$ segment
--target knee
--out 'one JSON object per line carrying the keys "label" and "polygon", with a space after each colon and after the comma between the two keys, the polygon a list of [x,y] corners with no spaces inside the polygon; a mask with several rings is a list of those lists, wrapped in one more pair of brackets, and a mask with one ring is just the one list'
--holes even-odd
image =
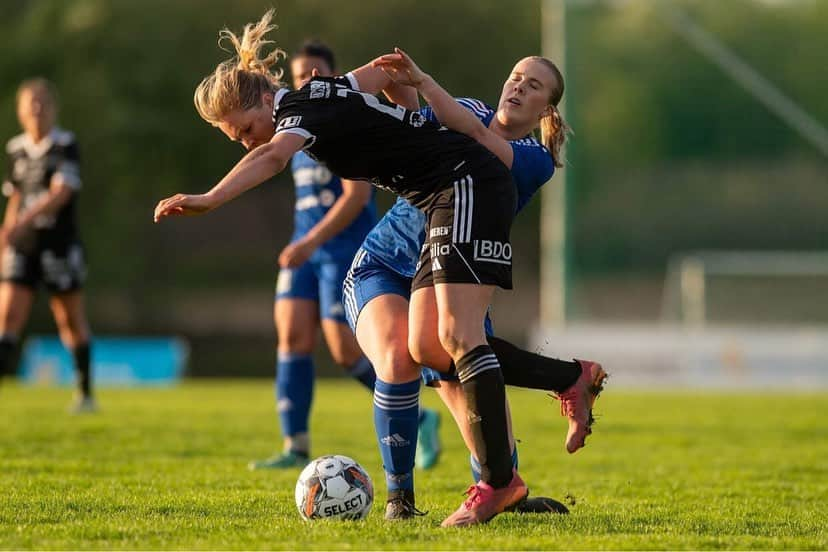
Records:
{"label": "knee", "polygon": [[278,349],[280,353],[298,353],[309,354],[313,351],[315,343],[313,332],[306,331],[302,331],[296,328],[286,328],[278,332]]}
{"label": "knee", "polygon": [[451,362],[453,357],[451,353],[452,349],[447,349],[438,335],[434,335],[432,338],[421,340],[410,340],[409,346],[410,353],[413,359],[418,365],[427,366],[433,369],[443,372],[449,370]]}
{"label": "knee", "polygon": [[420,373],[419,366],[409,353],[408,348],[404,346],[399,346],[395,345],[388,348],[375,358],[371,358],[377,376],[383,381],[390,383],[403,383],[411,381],[419,377]]}
{"label": "knee", "polygon": [[343,368],[349,368],[352,366],[363,356],[361,351],[357,349],[353,350],[346,347],[330,347],[330,351],[333,361],[339,366]]}
{"label": "knee", "polygon": [[409,354],[415,363],[419,365],[426,366],[440,370],[442,362],[441,357],[446,357],[444,352],[435,332],[417,332],[413,331],[409,334],[408,345]]}
{"label": "knee", "polygon": [[421,365],[430,366],[428,362],[429,354],[429,349],[423,342],[411,339],[408,344],[408,353],[414,363]]}
{"label": "knee", "polygon": [[354,365],[363,355],[362,351],[353,339],[336,339],[328,341],[328,346],[332,358],[336,364],[344,368],[348,368]]}
{"label": "knee", "polygon": [[438,336],[441,346],[450,357],[455,360],[463,355],[474,347],[475,343],[475,335],[471,335],[467,332],[463,331],[463,328],[449,321],[448,323],[440,323],[438,330]]}

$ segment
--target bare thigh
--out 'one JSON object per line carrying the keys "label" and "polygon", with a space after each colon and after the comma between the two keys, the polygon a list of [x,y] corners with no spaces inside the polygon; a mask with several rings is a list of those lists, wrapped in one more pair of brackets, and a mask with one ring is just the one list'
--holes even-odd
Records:
{"label": "bare thigh", "polygon": [[443,347],[438,335],[438,312],[434,286],[416,289],[412,294],[409,309],[409,327],[408,346],[413,359],[421,365],[426,366],[442,372],[448,371],[452,359]]}
{"label": "bare thigh", "polygon": [[321,323],[322,331],[331,354],[335,362],[340,365],[347,368],[353,365],[361,358],[363,354],[358,344],[354,334],[347,323],[341,322],[331,319],[322,319]]}
{"label": "bare thigh", "polygon": [[486,285],[439,283],[434,285],[438,316],[438,332],[439,340],[445,350],[452,358],[456,362],[467,353],[476,347],[487,343],[484,327],[484,320],[495,290],[494,286]]}
{"label": "bare thigh", "polygon": [[34,292],[31,288],[8,282],[0,282],[0,335],[12,335],[19,337],[28,319],[35,297]]}
{"label": "bare thigh", "polygon": [[420,377],[420,368],[411,357],[408,348],[408,301],[400,295],[386,294],[371,299],[362,309],[357,320],[356,334],[357,340],[364,353],[372,363],[379,379],[389,383],[407,383]]}

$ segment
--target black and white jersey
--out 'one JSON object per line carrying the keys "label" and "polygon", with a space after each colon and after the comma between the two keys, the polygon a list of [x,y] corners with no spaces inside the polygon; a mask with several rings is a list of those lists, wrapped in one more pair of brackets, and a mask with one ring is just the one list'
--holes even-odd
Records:
{"label": "black and white jersey", "polygon": [[428,121],[422,115],[358,90],[356,79],[349,74],[343,77],[314,77],[298,91],[279,90],[275,96],[273,118],[276,133],[289,132],[306,138],[304,150],[342,178],[368,180],[405,198],[418,207],[425,207],[434,193],[452,185],[456,170],[467,170],[478,164],[491,162],[493,155],[471,138]]}
{"label": "black and white jersey", "polygon": [[[53,180],[57,179],[63,184],[76,191],[80,189],[81,183],[79,172],[79,155],[76,140],[73,133],[55,127],[51,132],[38,143],[34,143],[27,134],[21,134],[11,139],[6,146],[7,157],[6,174],[2,188],[3,194],[10,198],[15,192],[20,194],[19,214],[24,212],[49,192]],[[49,238],[72,239],[76,236],[75,207],[76,193],[56,214],[36,218],[34,222],[34,238]]]}

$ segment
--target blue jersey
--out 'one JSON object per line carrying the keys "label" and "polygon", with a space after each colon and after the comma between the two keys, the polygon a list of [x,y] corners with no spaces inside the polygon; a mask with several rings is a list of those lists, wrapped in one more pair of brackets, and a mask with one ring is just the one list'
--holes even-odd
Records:
{"label": "blue jersey", "polygon": [[[323,165],[312,159],[302,150],[293,155],[291,166],[296,192],[293,241],[299,239],[319,222],[342,194],[342,180]],[[320,246],[310,260],[324,262],[341,259],[349,262],[367,234],[376,223],[376,211],[372,188],[371,199],[347,228]]]}
{"label": "blue jersey", "polygon": [[[367,251],[378,261],[398,274],[410,278],[414,278],[417,263],[425,237],[425,214],[400,197],[393,206],[366,237],[361,248]],[[548,150],[532,136],[527,137],[510,142],[514,155],[511,171],[518,193],[517,210],[522,209],[540,187],[551,178],[554,171],[554,164]],[[487,127],[496,113],[493,109],[479,100],[467,98],[458,98],[458,103],[475,114]],[[421,109],[421,115],[432,121],[437,121],[430,105]]]}

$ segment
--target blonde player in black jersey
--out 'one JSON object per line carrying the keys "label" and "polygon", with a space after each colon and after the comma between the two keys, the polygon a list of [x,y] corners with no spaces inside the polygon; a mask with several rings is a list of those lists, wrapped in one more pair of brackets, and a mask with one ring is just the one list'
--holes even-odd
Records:
{"label": "blonde player in black jersey", "polygon": [[82,289],[86,274],[84,255],[75,219],[76,200],[81,185],[77,144],[73,134],[56,126],[58,106],[55,88],[45,79],[37,78],[22,82],[17,93],[17,114],[23,133],[11,139],[6,146],[7,162],[3,192],[8,198],[0,238],[2,257],[0,265],[0,374],[9,372],[14,350],[30,312],[38,285],[43,283],[51,295],[50,304],[62,343],[73,353],[77,376],[78,394],[71,410],[76,413],[91,412],[97,409],[92,393],[90,365],[90,332],[85,311]]}
{"label": "blonde player in black jersey", "polygon": [[[237,55],[221,64],[196,88],[195,101],[199,114],[233,140],[242,142],[250,151],[211,191],[200,195],[177,194],[159,202],[155,210],[155,221],[166,217],[207,213],[284,170],[293,154],[301,149],[323,162],[342,178],[366,179],[405,198],[427,215],[429,255],[421,283],[434,286],[439,340],[455,364],[467,402],[475,447],[481,466],[481,480],[475,487],[474,500],[466,500],[442,525],[459,526],[485,522],[526,498],[528,488],[512,466],[507,430],[504,384],[499,362],[487,342],[482,323],[496,287],[511,288],[511,259],[478,252],[477,243],[498,244],[500,251],[508,248],[509,234],[516,204],[516,192],[510,171],[492,153],[470,137],[445,129],[402,107],[381,101],[373,95],[395,83],[379,69],[366,65],[340,78],[312,78],[300,91],[288,92],[270,68],[278,58],[278,51],[261,58],[260,52],[272,27],[270,11],[257,23],[246,26],[241,38],[226,30],[221,34],[234,45]],[[412,317],[413,326],[429,322]]]}

